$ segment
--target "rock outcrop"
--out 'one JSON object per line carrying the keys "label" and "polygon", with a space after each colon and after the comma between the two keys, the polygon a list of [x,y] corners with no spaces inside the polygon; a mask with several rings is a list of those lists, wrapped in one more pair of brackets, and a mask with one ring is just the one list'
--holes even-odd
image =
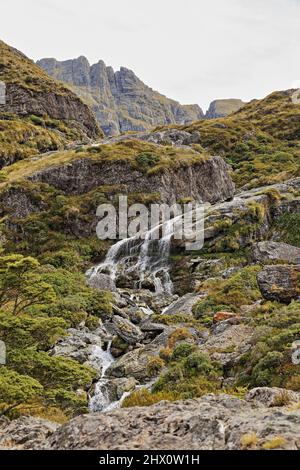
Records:
{"label": "rock outcrop", "polygon": [[105,134],[112,135],[130,131],[143,131],[159,125],[180,124],[188,123],[204,118],[203,112],[198,105],[181,105],[176,101],[169,99],[145,85],[132,71],[122,66],[116,73],[111,67],[107,67],[102,60],[91,66],[86,58],[82,56],[76,59],[60,62],[54,59],[41,59],[36,63],[51,76],[64,82],[87,103],[91,106]]}
{"label": "rock outcrop", "polygon": [[266,241],[257,243],[253,248],[253,257],[255,261],[260,262],[279,261],[286,262],[290,264],[300,264],[300,248],[287,244],[270,241]]}
{"label": "rock outcrop", "polygon": [[212,119],[225,117],[237,111],[243,107],[246,103],[239,99],[220,99],[214,101],[210,104],[209,108],[205,115],[205,119]]}
{"label": "rock outcrop", "polygon": [[136,169],[126,160],[112,161],[95,160],[86,158],[75,160],[65,165],[53,166],[40,171],[29,177],[33,181],[40,181],[51,185],[63,191],[67,194],[82,194],[102,185],[118,185],[123,187],[123,193],[127,194],[132,192],[159,193],[162,202],[174,203],[180,198],[191,197],[198,201],[214,203],[233,198],[234,188],[230,175],[230,168],[221,157],[215,156],[202,159],[190,166],[180,164],[173,168],[168,168],[158,173],[146,175],[142,172]]}
{"label": "rock outcrop", "polygon": [[[300,445],[300,410],[286,407],[275,407],[269,408],[257,402],[254,396],[244,400],[226,395],[206,395],[199,399],[172,403],[164,402],[145,408],[133,408],[77,417],[66,424],[59,427],[51,423],[33,418],[21,418],[10,423],[2,423],[0,431],[0,447],[9,449],[94,450],[237,450],[281,449],[298,450]],[[38,439],[32,438],[38,435]]]}

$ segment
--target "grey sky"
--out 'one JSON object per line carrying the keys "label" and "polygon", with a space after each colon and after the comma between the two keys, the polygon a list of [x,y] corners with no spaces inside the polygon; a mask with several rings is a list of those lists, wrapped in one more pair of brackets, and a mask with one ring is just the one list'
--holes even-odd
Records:
{"label": "grey sky", "polygon": [[260,98],[277,89],[285,89],[300,85],[299,53],[300,49],[300,0],[98,0],[1,0],[1,39],[16,47],[35,60],[44,57],[54,57],[61,60],[85,55],[92,64],[100,59],[117,69],[122,65],[132,69],[149,86],[183,103],[199,103],[205,110],[212,99],[238,97],[246,100]]}

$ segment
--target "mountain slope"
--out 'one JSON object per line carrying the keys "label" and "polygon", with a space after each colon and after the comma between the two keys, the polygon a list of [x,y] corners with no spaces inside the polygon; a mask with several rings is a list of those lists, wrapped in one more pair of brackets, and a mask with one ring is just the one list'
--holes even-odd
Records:
{"label": "mountain slope", "polygon": [[140,131],[149,130],[157,125],[172,124],[185,124],[203,118],[203,113],[198,105],[181,105],[176,101],[169,99],[145,85],[131,70],[121,67],[120,71],[115,72],[111,67],[107,67],[102,60],[91,66],[86,58],[82,56],[77,59],[60,62],[54,59],[42,59],[36,63],[51,76],[64,82],[88,104],[92,107],[105,134],[112,135],[130,131]]}
{"label": "mountain slope", "polygon": [[[195,122],[189,125],[179,126],[158,127],[155,132],[163,133],[172,129],[187,132],[191,137],[197,133],[198,137],[191,140],[193,144],[199,144],[209,152],[215,154],[223,156],[233,167],[235,184],[249,188],[285,180],[293,176],[299,176],[300,172],[300,103],[294,103],[292,97],[295,90],[288,90],[273,93],[261,100],[256,100],[246,105],[235,113],[223,118]],[[152,137],[152,141],[158,141]]]}
{"label": "mountain slope", "polygon": [[62,84],[51,78],[22,53],[0,41],[0,80],[5,91],[5,102],[0,105],[1,132],[0,163],[1,167],[32,154],[60,148],[68,143],[101,137],[102,133],[91,111],[78,97]]}

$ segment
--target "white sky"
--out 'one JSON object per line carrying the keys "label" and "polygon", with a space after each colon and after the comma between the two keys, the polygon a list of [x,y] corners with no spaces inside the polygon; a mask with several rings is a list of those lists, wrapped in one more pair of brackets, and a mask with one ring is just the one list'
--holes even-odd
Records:
{"label": "white sky", "polygon": [[300,86],[300,67],[299,63],[300,41],[300,0],[5,0],[1,0],[0,8],[1,30],[1,39],[19,49],[35,60],[44,57],[52,57],[63,60],[85,55],[92,64],[100,59],[117,69],[122,65],[133,70],[146,84],[166,95],[183,103],[198,103],[205,110],[213,99],[238,97],[247,100],[262,97],[275,90]]}

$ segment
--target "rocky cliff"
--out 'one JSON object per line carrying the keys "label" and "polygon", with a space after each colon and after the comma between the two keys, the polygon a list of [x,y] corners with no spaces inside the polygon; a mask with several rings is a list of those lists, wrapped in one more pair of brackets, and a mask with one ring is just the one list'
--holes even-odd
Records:
{"label": "rocky cliff", "polygon": [[42,59],[36,63],[51,76],[64,82],[88,104],[92,107],[105,134],[112,135],[130,131],[142,131],[151,129],[157,125],[183,124],[204,118],[203,113],[198,105],[183,105],[160,94],[146,85],[129,69],[122,67],[116,73],[111,67],[107,67],[102,60],[91,66],[86,58],[82,56],[77,59],[60,62],[54,59]]}
{"label": "rocky cliff", "polygon": [[218,99],[220,100],[216,100],[211,103],[209,108],[205,115],[206,120],[207,119],[212,119],[225,117],[237,111],[243,107],[246,103],[239,99]]}

